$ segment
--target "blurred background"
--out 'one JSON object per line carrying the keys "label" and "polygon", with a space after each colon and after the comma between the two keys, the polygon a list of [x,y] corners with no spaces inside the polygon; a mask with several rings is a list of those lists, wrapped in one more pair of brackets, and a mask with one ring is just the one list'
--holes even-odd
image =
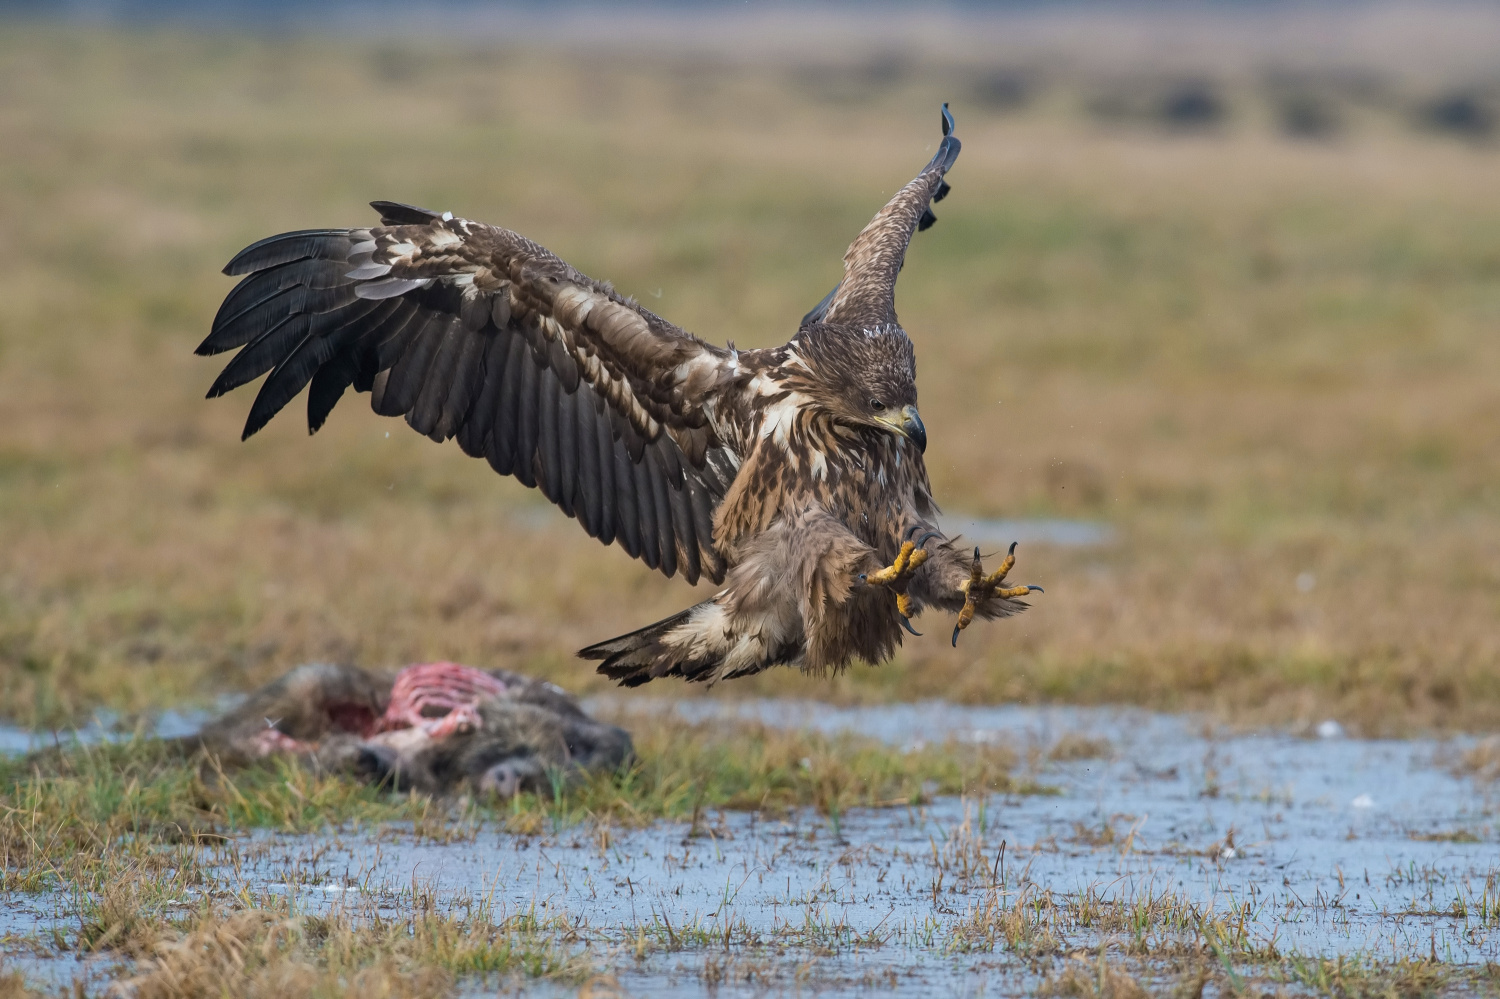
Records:
{"label": "blurred background", "polygon": [[[406,201],[515,228],[702,337],[754,347],[782,342],[839,276],[842,250],[877,208],[926,161],[938,136],[938,103],[950,100],[964,145],[938,225],[913,242],[897,301],[916,346],[933,484],[949,515],[992,548],[1021,539],[1019,578],[1048,588],[1023,618],[972,628],[954,651],[936,619],[889,664],[819,680],[784,670],[712,691],[722,697],[1127,703],[1300,728],[1331,716],[1366,735],[1500,726],[1500,9],[1492,5],[1337,3],[770,5],[766,4],[0,3],[0,712],[19,723],[66,724],[101,706],[127,712],[211,701],[314,659],[387,667],[439,657],[542,674],[578,691],[605,689],[573,650],[666,615],[703,596],[591,540],[531,491],[347,398],[317,437],[307,436],[296,405],[247,444],[238,439],[252,391],[204,402],[219,363],[192,356],[230,282],[218,270],[244,244],[286,229],[371,223],[370,199]],[[704,696],[704,690],[661,683],[644,696]]]}

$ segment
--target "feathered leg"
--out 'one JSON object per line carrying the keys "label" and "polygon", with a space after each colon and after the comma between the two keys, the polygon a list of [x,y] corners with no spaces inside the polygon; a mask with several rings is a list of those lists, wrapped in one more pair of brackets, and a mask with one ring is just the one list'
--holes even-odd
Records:
{"label": "feathered leg", "polygon": [[795,665],[812,671],[837,670],[857,656],[875,661],[888,655],[900,638],[888,613],[879,615],[873,589],[859,585],[859,576],[876,565],[872,549],[818,506],[782,518],[748,544],[736,566],[728,574],[725,587],[708,600],[653,625],[580,651],[581,658],[602,660],[597,670],[629,687],[668,675],[709,683],[755,673],[776,665]]}
{"label": "feathered leg", "polygon": [[926,531],[916,540],[905,540],[891,565],[872,573],[862,574],[859,578],[863,583],[888,587],[896,596],[896,606],[901,626],[914,637],[922,637],[911,625],[910,618],[914,615],[916,606],[909,591],[910,583],[919,568],[924,564],[931,554],[925,547],[926,542],[941,535],[935,531]]}

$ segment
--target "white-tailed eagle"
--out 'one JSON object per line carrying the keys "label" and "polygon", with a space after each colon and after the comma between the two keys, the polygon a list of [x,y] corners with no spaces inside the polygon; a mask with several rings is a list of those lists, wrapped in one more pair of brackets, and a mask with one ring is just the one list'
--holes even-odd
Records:
{"label": "white-tailed eagle", "polygon": [[783,347],[753,350],[716,347],[679,328],[513,231],[406,205],[376,201],[380,226],[292,231],[257,242],[233,258],[224,273],[246,276],[225,299],[198,354],[240,349],[208,391],[213,398],[266,374],[243,432],[248,438],[306,387],[308,430],[316,432],[347,388],[370,393],[375,413],[400,417],[436,442],[456,438],[463,451],[541,491],[593,536],[670,575],[723,584],[711,598],[656,624],[582,650],[605,674],[631,687],[665,675],[712,682],[787,664],[822,672],[890,657],[911,617],[929,607],[958,614],[953,642],[974,617],[999,618],[1022,611],[1029,586],[1004,586],[1016,546],[995,572],[939,531],[923,455],[927,434],[918,413],[913,344],[896,319],[893,291],[911,236],[934,221],[930,206],[950,190],[944,178],[961,149],[945,104],[942,142],[930,163],[880,210],[844,254],[844,277]]}

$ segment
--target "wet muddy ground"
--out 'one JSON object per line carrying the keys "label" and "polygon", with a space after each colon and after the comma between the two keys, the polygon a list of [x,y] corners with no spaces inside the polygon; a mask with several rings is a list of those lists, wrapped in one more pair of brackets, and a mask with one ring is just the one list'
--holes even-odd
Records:
{"label": "wet muddy ground", "polygon": [[[1190,719],[1135,712],[910,705],[849,709],[797,703],[652,702],[635,699],[591,704],[636,726],[662,711],[868,733],[901,745],[947,739],[1009,742],[1054,794],[931,801],[836,815],[721,813],[639,829],[573,826],[526,838],[481,826],[471,839],[445,844],[419,840],[407,830],[303,836],[260,834],[216,847],[212,893],[279,896],[303,913],[345,909],[389,918],[418,905],[536,915],[635,996],[698,995],[711,984],[720,996],[780,994],[948,996],[1029,990],[1071,959],[1093,961],[1102,947],[1167,982],[1173,958],[1190,952],[1250,955],[1231,962],[1232,975],[1286,977],[1301,959],[1343,957],[1352,963],[1377,964],[1419,959],[1477,968],[1500,960],[1500,872],[1495,791],[1450,769],[1461,745],[1431,741],[1370,741],[1346,738],[1330,722],[1318,736],[1218,735]],[[0,926],[13,942],[78,928],[65,897],[11,895]],[[13,944],[8,962],[43,980],[105,974],[106,966],[40,958]],[[529,994],[573,994],[577,986],[516,983]]]}

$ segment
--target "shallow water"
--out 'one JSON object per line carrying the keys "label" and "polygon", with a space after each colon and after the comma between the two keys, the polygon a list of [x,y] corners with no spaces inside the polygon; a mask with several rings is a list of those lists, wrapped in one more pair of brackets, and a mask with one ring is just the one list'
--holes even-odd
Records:
{"label": "shallow water", "polygon": [[[41,731],[0,723],[0,756],[15,756],[60,744],[78,743],[89,745],[105,742],[121,742],[143,735],[166,739],[172,739],[194,734],[215,713],[199,710],[180,711],[166,710],[146,720],[139,726],[125,725],[121,717],[111,712],[99,712],[87,725],[73,729]],[[224,701],[222,708],[234,700],[230,698]]]}
{"label": "shallow water", "polygon": [[[1218,734],[1189,719],[1134,711],[963,707],[939,703],[850,708],[795,702],[654,701],[613,697],[590,704],[637,725],[666,710],[697,721],[721,717],[872,735],[903,746],[937,738],[1010,743],[1031,759],[1035,777],[1059,793],[970,800],[940,798],[922,807],[854,810],[836,818],[805,811],[778,820],[745,813],[712,814],[697,828],[666,822],[641,830],[573,828],[530,839],[482,830],[472,844],[417,842],[407,833],[305,837],[258,834],[243,844],[241,873],[258,889],[287,896],[303,910],[397,911],[416,887],[454,906],[488,895],[498,917],[527,911],[564,917],[601,966],[613,969],[630,995],[699,995],[710,981],[724,997],[801,989],[822,994],[933,996],[1023,990],[1035,985],[1039,970],[1004,946],[964,949],[963,926],[988,904],[1032,906],[1049,892],[1055,902],[1124,903],[1240,925],[1242,945],[1283,955],[1354,956],[1376,961],[1431,957],[1468,966],[1499,959],[1495,791],[1453,775],[1443,764],[1456,748],[1448,743]],[[1165,915],[1147,929],[1101,932],[1054,912],[1037,916],[1057,952],[1087,954],[1133,941],[1150,955],[1197,936]],[[22,933],[49,925],[51,902],[13,898],[2,928]],[[1055,761],[1048,751],[1080,744],[1080,736],[1109,741],[1106,758]],[[536,995],[572,990],[529,985]]]}
{"label": "shallow water", "polygon": [[1012,543],[1038,543],[1064,547],[1083,547],[1107,544],[1115,538],[1114,529],[1105,522],[1052,518],[989,519],[968,517],[964,513],[941,517],[940,526],[951,537],[961,537],[971,543],[1004,547]]}

